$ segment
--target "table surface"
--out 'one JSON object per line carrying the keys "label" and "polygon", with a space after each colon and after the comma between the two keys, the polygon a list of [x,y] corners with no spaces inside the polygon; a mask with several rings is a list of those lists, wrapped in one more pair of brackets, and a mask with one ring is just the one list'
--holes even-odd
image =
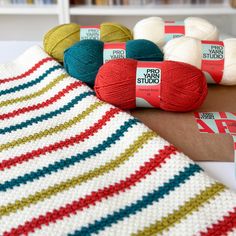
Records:
{"label": "table surface", "polygon": [[[234,190],[236,190],[236,180],[234,167],[234,163],[220,162],[198,162],[198,163],[208,174],[210,176],[219,181],[223,183],[230,188]],[[41,42],[25,41],[0,41],[0,63],[4,63],[12,60],[22,53],[28,48],[36,44],[41,46]]]}

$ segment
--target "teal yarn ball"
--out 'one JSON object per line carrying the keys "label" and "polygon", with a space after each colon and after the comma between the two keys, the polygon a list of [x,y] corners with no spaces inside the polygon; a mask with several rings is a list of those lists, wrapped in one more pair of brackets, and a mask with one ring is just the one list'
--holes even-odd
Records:
{"label": "teal yarn ball", "polygon": [[64,66],[68,74],[75,78],[79,79],[87,84],[91,87],[93,87],[95,78],[97,74],[98,70],[103,64],[103,47],[104,43],[102,41],[94,40],[83,40],[68,48],[64,53]]}
{"label": "teal yarn ball", "polygon": [[164,56],[163,53],[157,45],[152,42],[148,40],[142,39],[136,39],[138,40],[133,40],[127,41],[126,46],[126,58],[128,58],[143,61],[162,61],[164,60]]}
{"label": "teal yarn ball", "polygon": [[[103,50],[104,44],[102,41],[94,40],[83,40],[68,48],[64,53],[64,66],[68,74],[84,82],[91,87],[95,86],[94,85],[95,79],[99,69],[103,64]],[[126,58],[128,58],[145,61],[163,61],[163,54],[157,45],[150,41],[142,39],[132,40],[126,42]]]}

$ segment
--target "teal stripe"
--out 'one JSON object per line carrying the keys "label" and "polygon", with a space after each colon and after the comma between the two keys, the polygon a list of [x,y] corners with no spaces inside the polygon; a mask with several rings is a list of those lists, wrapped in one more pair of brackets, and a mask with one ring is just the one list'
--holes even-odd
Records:
{"label": "teal stripe", "polygon": [[59,65],[52,67],[45,71],[45,73],[44,73],[37,78],[37,79],[29,81],[29,82],[21,84],[17,86],[4,90],[0,90],[0,95],[5,95],[11,93],[12,93],[28,88],[39,83],[46,77],[51,73],[54,71],[59,70],[57,69],[62,69],[63,67]]}
{"label": "teal stripe", "polygon": [[77,96],[68,103],[62,107],[58,109],[53,111],[31,119],[25,121],[18,124],[3,128],[4,129],[0,129],[0,134],[5,134],[8,132],[16,131],[16,130],[24,128],[35,123],[38,123],[51,118],[69,110],[75,106],[80,101],[81,101],[88,96],[93,95],[94,95],[94,93],[93,91],[89,91],[83,93],[78,96]]}
{"label": "teal stripe", "polygon": [[5,182],[2,184],[0,184],[0,190],[1,192],[6,191],[20,185],[25,184],[28,182],[31,182],[35,180],[50,174],[54,172],[56,172],[75,164],[88,158],[94,157],[98,154],[104,151],[123,137],[126,132],[128,132],[128,129],[137,124],[138,122],[139,121],[134,118],[132,118],[127,121],[118,129],[105,140],[96,146],[84,152],[56,162],[47,166],[37,170],[18,177]]}
{"label": "teal stripe", "polygon": [[[101,231],[108,227],[111,227],[112,225],[117,223],[125,218],[127,218],[139,212],[144,209],[163,198],[182,184],[186,182],[190,177],[201,171],[201,168],[195,164],[191,164],[187,167],[186,167],[166,183],[155,190],[142,197],[142,198],[134,203],[116,211],[113,213],[101,218],[101,219],[94,222],[85,227],[83,227],[70,234],[70,236],[83,235],[88,235],[97,234]],[[158,208],[153,210],[158,211]]]}

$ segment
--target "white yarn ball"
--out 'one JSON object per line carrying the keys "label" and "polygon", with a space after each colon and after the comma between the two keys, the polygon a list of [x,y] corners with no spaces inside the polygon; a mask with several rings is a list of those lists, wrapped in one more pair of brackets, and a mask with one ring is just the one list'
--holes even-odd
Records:
{"label": "white yarn ball", "polygon": [[[137,22],[133,29],[134,39],[146,39],[151,41],[158,45],[159,47],[163,47],[165,43],[165,23],[163,19],[159,17],[149,17]],[[202,40],[217,40],[219,39],[219,35],[217,27],[211,24],[211,23],[204,19],[196,17],[189,17],[184,20],[185,30],[185,35],[188,36],[196,38]]]}
{"label": "white yarn ball", "polygon": [[189,17],[184,20],[185,26],[185,36],[187,36],[202,40],[210,40],[214,41],[215,40],[219,40],[219,32],[216,26],[212,24],[208,21],[202,18],[196,17]]}
{"label": "white yarn ball", "polygon": [[[178,38],[172,40],[167,43],[164,48],[164,56],[165,60],[184,62],[192,65],[197,67],[197,68],[201,69],[202,53],[202,49],[201,40],[185,36]],[[229,39],[223,40],[224,44],[225,58],[224,62],[224,66],[223,77],[220,84],[225,85],[236,85],[236,38]]]}
{"label": "white yarn ball", "polygon": [[146,39],[151,41],[160,47],[161,47],[165,44],[164,37],[164,22],[162,18],[158,17],[151,17],[138,21],[134,27],[133,32],[134,39]]}
{"label": "white yarn ball", "polygon": [[236,38],[232,38],[224,40],[223,40],[225,48],[225,59],[224,68],[223,79],[221,84],[230,85],[236,85]]}

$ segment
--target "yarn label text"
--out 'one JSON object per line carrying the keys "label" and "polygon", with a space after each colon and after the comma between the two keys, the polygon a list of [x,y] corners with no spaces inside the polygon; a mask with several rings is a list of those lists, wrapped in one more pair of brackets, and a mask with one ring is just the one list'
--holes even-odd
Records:
{"label": "yarn label text", "polygon": [[117,59],[126,58],[126,43],[122,42],[120,43],[106,43],[104,44],[103,57],[103,63],[105,63],[111,60]]}
{"label": "yarn label text", "polygon": [[175,38],[181,37],[181,36],[185,35],[185,26],[183,21],[165,21],[164,32],[165,30],[165,42],[167,42]]}
{"label": "yarn label text", "polygon": [[161,63],[159,62],[138,62],[137,66],[136,77],[136,106],[139,107],[160,107],[160,95],[161,73]]}
{"label": "yarn label text", "polygon": [[225,55],[224,50],[224,46],[223,42],[203,41],[202,42],[202,61],[201,68],[205,73],[208,83],[220,83],[222,79],[223,75],[224,65],[224,59]]}
{"label": "yarn label text", "polygon": [[96,26],[81,26],[80,31],[80,40],[88,40],[86,39],[100,40],[100,26],[98,25]]}
{"label": "yarn label text", "polygon": [[202,58],[205,60],[220,60],[224,59],[224,47],[220,45],[210,44],[203,44],[202,47]]}

